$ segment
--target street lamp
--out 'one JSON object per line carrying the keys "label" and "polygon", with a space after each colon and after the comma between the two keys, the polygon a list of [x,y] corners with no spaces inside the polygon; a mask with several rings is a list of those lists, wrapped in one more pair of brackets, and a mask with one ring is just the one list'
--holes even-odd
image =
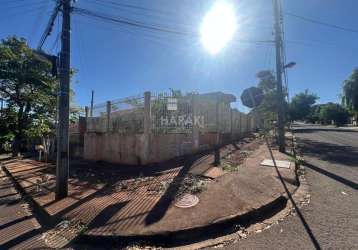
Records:
{"label": "street lamp", "polygon": [[291,62],[283,66],[284,69],[289,68],[291,68],[295,66],[296,64],[296,62]]}

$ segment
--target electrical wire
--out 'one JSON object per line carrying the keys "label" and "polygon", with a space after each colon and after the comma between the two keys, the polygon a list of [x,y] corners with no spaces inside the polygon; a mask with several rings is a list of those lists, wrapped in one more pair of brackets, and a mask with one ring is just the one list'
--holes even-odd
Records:
{"label": "electrical wire", "polygon": [[[194,32],[190,32],[176,29],[172,29],[167,27],[160,26],[142,22],[137,20],[130,19],[125,17],[117,17],[111,16],[107,14],[89,10],[81,8],[74,7],[73,10],[76,14],[83,16],[87,16],[112,23],[117,24],[134,27],[140,29],[148,30],[153,31],[172,34],[175,35],[182,36],[190,38],[198,38],[199,34]],[[239,42],[244,42],[258,44],[273,44],[273,41],[269,40],[235,40]]]}
{"label": "electrical wire", "polygon": [[46,28],[40,40],[39,44],[37,48],[39,50],[41,50],[43,45],[45,42],[48,36],[50,35],[54,25],[56,19],[60,9],[61,4],[58,2],[57,2],[55,7],[51,15]]}
{"label": "electrical wire", "polygon": [[285,42],[286,44],[285,33],[284,23],[283,14],[283,10],[282,3],[280,0],[279,4],[280,12],[280,22],[282,33],[281,49],[282,48],[281,58],[283,69],[284,82],[286,90],[286,94],[287,102],[291,101],[290,100],[289,90],[288,83],[288,78],[287,69],[283,66],[287,64],[286,51],[286,47]]}
{"label": "electrical wire", "polygon": [[39,27],[39,23],[41,23],[43,17],[45,16],[43,14],[45,11],[46,13],[49,6],[50,2],[48,1],[41,10],[38,14],[34,21],[34,22],[28,36],[28,40],[30,44],[31,43],[33,39],[33,37],[37,32],[37,28]]}
{"label": "electrical wire", "polygon": [[314,23],[320,25],[321,25],[332,28],[348,32],[358,34],[358,30],[345,27],[334,24],[324,22],[310,18],[302,16],[289,12],[284,12],[285,15],[297,18],[298,19],[308,22]]}
{"label": "electrical wire", "polygon": [[[112,5],[113,6],[122,7],[132,9],[141,10],[153,13],[166,14],[172,15],[176,13],[175,12],[159,10],[159,9],[146,8],[146,7],[139,6],[128,4],[121,3],[112,1],[96,0],[92,0],[90,1],[95,1],[99,3]],[[86,0],[88,1],[90,0]]]}
{"label": "electrical wire", "polygon": [[57,32],[56,38],[55,39],[50,49],[49,50],[50,53],[53,54],[54,49],[57,48],[58,42],[59,44],[59,40],[61,33],[62,32]]}
{"label": "electrical wire", "polygon": [[[167,12],[159,10],[154,9],[142,8],[144,7],[129,5],[133,8],[128,8],[126,4],[125,3],[123,7],[123,4],[117,3],[115,5],[111,5],[110,3],[98,0],[85,0],[89,2],[87,3],[93,4],[97,7],[98,6],[111,10],[115,9],[117,11],[125,14],[126,15],[130,14],[129,15],[137,17],[144,17],[148,19],[162,20],[167,24],[178,26],[178,25],[184,27],[188,30],[192,28],[188,23],[184,23],[179,21],[180,20],[174,20],[173,17],[177,14],[173,12]],[[151,23],[155,25],[161,25],[156,23],[155,23]]]}

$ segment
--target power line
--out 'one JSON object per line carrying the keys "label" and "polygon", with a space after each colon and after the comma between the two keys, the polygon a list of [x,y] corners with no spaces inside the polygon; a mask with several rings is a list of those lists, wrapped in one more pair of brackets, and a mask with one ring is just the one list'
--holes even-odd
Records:
{"label": "power line", "polygon": [[54,24],[55,21],[61,5],[58,3],[56,3],[56,5],[50,18],[46,28],[40,40],[39,44],[37,48],[39,50],[41,50],[43,45],[45,42],[48,36],[51,34]]}
{"label": "power line", "polygon": [[51,53],[53,53],[53,50],[58,47],[56,46],[58,45],[61,33],[62,32],[58,32],[52,46],[51,47],[49,51]]}
{"label": "power line", "polygon": [[[159,26],[157,23],[156,25],[135,20],[124,17],[117,17],[111,16],[107,14],[93,11],[81,8],[73,7],[73,11],[79,15],[84,16],[92,17],[100,20],[105,21],[116,24],[133,27],[145,30],[171,34],[188,37],[189,38],[195,38],[199,37],[199,33],[185,31],[176,29],[172,29],[167,27]],[[244,42],[258,44],[273,44],[273,41],[269,40],[235,40],[238,42]]]}
{"label": "power line", "polygon": [[178,35],[192,36],[196,36],[196,34],[177,30],[173,30],[169,28],[165,27],[156,26],[151,24],[149,24],[123,17],[115,17],[107,15],[103,13],[91,11],[86,9],[74,7],[73,9],[77,14],[81,15],[85,15],[93,17],[114,23],[118,23],[123,25],[132,26],[138,28],[150,30],[154,31],[158,31]]}
{"label": "power line", "polygon": [[47,10],[49,6],[50,2],[47,2],[40,11],[35,19],[29,34],[28,37],[29,37],[28,39],[29,43],[31,43],[33,39],[32,39],[37,32],[37,28],[39,27],[39,23],[41,23],[43,17],[44,17],[43,13],[47,12]]}
{"label": "power line", "polygon": [[[282,3],[280,0],[279,4],[280,12],[280,22],[282,33],[282,42],[281,40],[282,46],[282,55],[281,53],[282,58],[283,59],[281,59],[283,63],[281,64],[286,65],[287,62],[285,61],[287,60],[286,55],[286,44],[285,31],[283,15],[283,10]],[[288,83],[288,77],[287,70],[284,66],[283,68],[284,84],[285,84],[286,92],[286,96],[288,103],[290,100],[289,90]]]}
{"label": "power line", "polygon": [[[122,7],[132,9],[142,10],[150,12],[153,12],[163,14],[169,14],[171,15],[176,13],[172,12],[161,10],[149,8],[139,6],[128,4],[121,3],[112,1],[96,0],[91,0],[96,2],[104,4],[108,4],[114,6]],[[88,1],[90,0],[86,0]]]}
{"label": "power line", "polygon": [[[301,40],[286,40],[286,43],[291,44],[299,45],[309,47],[320,48],[324,48],[325,46],[329,47],[333,47],[338,49],[347,49],[347,47],[342,47],[341,45],[337,44],[326,43],[321,41],[313,41],[309,40],[305,41]],[[352,49],[357,49],[355,48],[349,48]]]}
{"label": "power line", "polygon": [[302,16],[292,13],[288,12],[284,12],[284,14],[290,16],[300,19],[304,21],[313,23],[325,26],[336,29],[352,33],[358,34],[358,30],[353,29],[341,26],[334,24],[324,22],[310,18]]}
{"label": "power line", "polygon": [[[151,9],[139,6],[123,4],[122,3],[112,2],[112,3],[99,0],[85,0],[89,2],[88,3],[97,5],[96,6],[100,6],[106,8],[112,11],[114,9],[126,15],[142,17],[159,20],[161,19],[164,20],[165,18],[165,24],[179,25],[186,28],[187,29],[192,27],[187,23],[183,23],[173,19],[177,13],[169,11],[159,10],[155,9]],[[156,25],[160,25],[161,24],[157,24],[152,22],[152,24]]]}

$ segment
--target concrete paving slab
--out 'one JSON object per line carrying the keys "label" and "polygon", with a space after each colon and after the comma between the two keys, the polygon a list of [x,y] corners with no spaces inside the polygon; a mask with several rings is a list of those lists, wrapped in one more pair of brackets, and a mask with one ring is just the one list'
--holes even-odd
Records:
{"label": "concrete paving slab", "polygon": [[[291,165],[291,162],[289,161],[285,161],[275,160],[276,166],[279,168],[284,168],[289,169]],[[273,161],[274,160],[266,159],[262,161],[260,165],[263,166],[265,166],[274,167],[275,165]]]}
{"label": "concrete paving slab", "polygon": [[206,171],[203,175],[203,176],[208,178],[215,179],[225,174],[225,172],[221,169],[223,168],[216,167],[212,167]]}

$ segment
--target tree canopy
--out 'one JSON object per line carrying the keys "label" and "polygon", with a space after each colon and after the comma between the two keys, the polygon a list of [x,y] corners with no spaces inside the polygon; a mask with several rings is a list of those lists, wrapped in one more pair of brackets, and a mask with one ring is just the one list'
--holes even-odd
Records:
{"label": "tree canopy", "polygon": [[25,136],[35,136],[42,134],[50,133],[54,125],[56,106],[56,99],[57,81],[52,75],[52,71],[51,64],[45,60],[40,60],[31,48],[28,47],[25,39],[14,37],[10,37],[1,41],[0,46],[0,95],[6,104],[1,113],[2,124],[6,124],[6,129],[1,131],[1,139],[13,137],[14,141],[14,154],[19,151],[21,143],[25,138]]}
{"label": "tree canopy", "polygon": [[306,91],[297,94],[292,98],[290,103],[289,106],[289,111],[290,119],[293,120],[307,120],[308,117],[311,112],[312,107],[318,99],[318,96],[309,92],[308,90],[304,90]]}
{"label": "tree canopy", "polygon": [[342,104],[352,113],[356,116],[358,116],[358,68],[355,68],[349,78],[343,82],[342,100]]}
{"label": "tree canopy", "polygon": [[[258,87],[252,87],[245,89],[242,95],[241,94],[241,99],[244,105],[252,109],[251,113],[252,112],[258,113],[264,122],[269,122],[277,119],[278,101],[279,100],[277,91],[276,86],[277,86],[275,78],[272,71],[268,70],[262,70],[257,73],[256,76],[259,80],[257,86]],[[253,105],[252,98],[250,97],[250,93],[254,93],[255,97],[260,97],[259,105]],[[287,104],[285,101],[285,109],[287,112]],[[284,89],[284,94],[287,91]]]}
{"label": "tree canopy", "polygon": [[334,103],[328,103],[321,106],[319,112],[319,117],[322,123],[329,124],[333,121],[335,125],[342,125],[346,123],[348,119],[349,115],[346,109],[344,109],[341,105]]}
{"label": "tree canopy", "polygon": [[311,110],[307,118],[308,121],[313,123],[317,123],[318,122],[322,124],[332,124],[332,120],[335,125],[341,125],[345,124],[348,120],[349,116],[349,112],[343,107],[339,104],[335,103],[328,102],[330,103],[323,104],[319,104],[312,106]]}

